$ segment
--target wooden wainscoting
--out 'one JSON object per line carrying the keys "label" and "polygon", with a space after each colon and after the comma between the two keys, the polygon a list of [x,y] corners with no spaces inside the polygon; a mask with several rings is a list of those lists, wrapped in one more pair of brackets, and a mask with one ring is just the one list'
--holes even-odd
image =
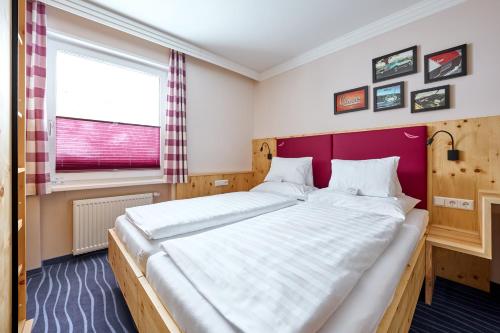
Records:
{"label": "wooden wainscoting", "polygon": [[276,146],[276,139],[272,138],[267,139],[257,139],[253,140],[252,145],[252,150],[253,154],[252,159],[252,167],[254,175],[253,182],[252,184],[255,185],[262,183],[270,168],[271,162],[267,157],[268,152],[267,147],[264,147],[262,152],[259,150],[264,142],[268,144],[272,155],[276,156],[277,147]]}
{"label": "wooden wainscoting", "polygon": [[[478,199],[478,190],[493,190],[500,191],[500,116],[486,117],[405,125],[393,127],[401,127],[417,125],[427,125],[429,136],[439,130],[446,130],[454,135],[456,149],[460,150],[460,160],[456,162],[447,160],[446,154],[451,144],[450,138],[444,134],[437,135],[434,142],[428,151],[428,169],[429,173],[428,182],[428,204],[431,224],[439,225],[476,232],[479,232]],[[444,249],[437,249],[435,259],[436,275],[484,290],[489,290],[490,270],[491,261],[469,255],[455,252]],[[253,158],[254,184],[261,183],[269,169],[270,164],[266,157],[266,152],[259,151],[262,142],[268,142],[275,157],[276,147],[276,138],[253,139]],[[474,210],[471,211],[432,206],[432,196],[441,196],[468,199],[474,199]]]}
{"label": "wooden wainscoting", "polygon": [[[253,181],[253,171],[242,171],[244,172],[221,173],[199,174],[194,174],[189,176],[189,182],[185,184],[177,184],[175,192],[176,194],[176,199],[183,199],[209,195],[233,192],[238,191],[247,191],[252,187]],[[213,183],[217,180],[229,180],[229,185],[217,187]]]}

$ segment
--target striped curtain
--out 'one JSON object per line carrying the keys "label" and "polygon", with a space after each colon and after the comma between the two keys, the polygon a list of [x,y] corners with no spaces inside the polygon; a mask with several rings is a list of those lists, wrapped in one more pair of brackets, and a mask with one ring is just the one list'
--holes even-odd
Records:
{"label": "striped curtain", "polygon": [[45,194],[50,192],[50,176],[48,146],[47,121],[47,116],[45,108],[46,72],[46,19],[45,4],[36,0],[27,0],[26,35],[26,184],[26,190],[28,195]]}
{"label": "striped curtain", "polygon": [[186,117],[186,87],[185,54],[171,49],[169,65],[168,86],[166,120],[166,134],[164,164],[164,172],[167,183],[175,184],[176,183],[186,183],[188,178],[187,159]]}

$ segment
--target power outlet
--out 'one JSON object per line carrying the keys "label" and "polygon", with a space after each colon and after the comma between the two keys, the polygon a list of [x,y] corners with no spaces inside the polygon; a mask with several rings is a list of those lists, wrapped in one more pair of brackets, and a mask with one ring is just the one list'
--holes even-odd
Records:
{"label": "power outlet", "polygon": [[214,182],[214,186],[217,187],[228,186],[229,184],[229,180],[225,179],[223,180],[215,180]]}
{"label": "power outlet", "polygon": [[459,202],[459,206],[458,208],[466,210],[474,210],[474,200],[460,199]]}
{"label": "power outlet", "polygon": [[446,198],[445,201],[445,207],[452,208],[459,208],[459,199],[451,198]]}
{"label": "power outlet", "polygon": [[441,197],[433,197],[433,202],[434,206],[439,206],[443,207],[459,209],[468,210],[474,210],[474,200],[464,199],[455,198]]}

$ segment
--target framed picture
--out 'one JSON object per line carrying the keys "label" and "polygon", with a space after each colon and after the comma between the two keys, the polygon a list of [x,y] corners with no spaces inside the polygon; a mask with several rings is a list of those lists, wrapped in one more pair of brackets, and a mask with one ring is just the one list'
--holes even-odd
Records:
{"label": "framed picture", "polygon": [[437,110],[446,109],[450,108],[450,85],[446,85],[444,86],[435,87],[411,92],[411,112],[414,113]]}
{"label": "framed picture", "polygon": [[334,94],[334,114],[341,114],[356,111],[364,110],[368,109],[368,86],[364,86],[357,88],[340,92]]}
{"label": "framed picture", "polygon": [[424,71],[425,83],[428,83],[467,75],[467,44],[458,46],[441,51],[426,55],[424,58]]}
{"label": "framed picture", "polygon": [[375,112],[400,108],[404,107],[404,81],[373,88],[373,106]]}
{"label": "framed picture", "polygon": [[372,67],[373,81],[374,83],[382,81],[415,73],[417,72],[417,45],[412,47],[395,52],[376,58],[372,60]]}

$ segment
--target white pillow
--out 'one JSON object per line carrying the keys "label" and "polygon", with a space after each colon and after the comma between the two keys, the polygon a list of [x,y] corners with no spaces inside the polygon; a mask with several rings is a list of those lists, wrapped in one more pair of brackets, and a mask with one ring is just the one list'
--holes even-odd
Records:
{"label": "white pillow", "polygon": [[289,158],[273,157],[270,169],[264,181],[266,182],[270,181],[277,182],[289,182],[304,185],[313,186],[312,165],[312,157],[294,158]]}
{"label": "white pillow", "polygon": [[304,201],[308,199],[307,198],[309,193],[315,190],[316,188],[305,185],[301,185],[293,183],[285,182],[265,182],[258,185],[250,190],[252,192],[263,192],[275,194],[293,198]]}
{"label": "white pillow", "polygon": [[402,208],[407,215],[417,204],[421,202],[421,200],[420,200],[404,194],[403,194],[395,199],[400,202]]}
{"label": "white pillow", "polygon": [[402,195],[402,190],[397,175],[397,169],[400,157],[396,156],[387,158],[363,160],[342,160],[334,159],[331,161],[332,165],[332,175],[329,183],[329,187],[336,190],[358,189],[358,195],[381,197],[396,197]]}
{"label": "white pillow", "polygon": [[382,215],[386,215],[404,219],[407,213],[417,205],[421,201],[406,195],[398,198],[392,198],[388,197],[384,198],[380,197],[358,196],[332,190],[328,188],[326,189],[322,189],[312,192],[308,196],[308,202],[362,211],[369,212]]}

